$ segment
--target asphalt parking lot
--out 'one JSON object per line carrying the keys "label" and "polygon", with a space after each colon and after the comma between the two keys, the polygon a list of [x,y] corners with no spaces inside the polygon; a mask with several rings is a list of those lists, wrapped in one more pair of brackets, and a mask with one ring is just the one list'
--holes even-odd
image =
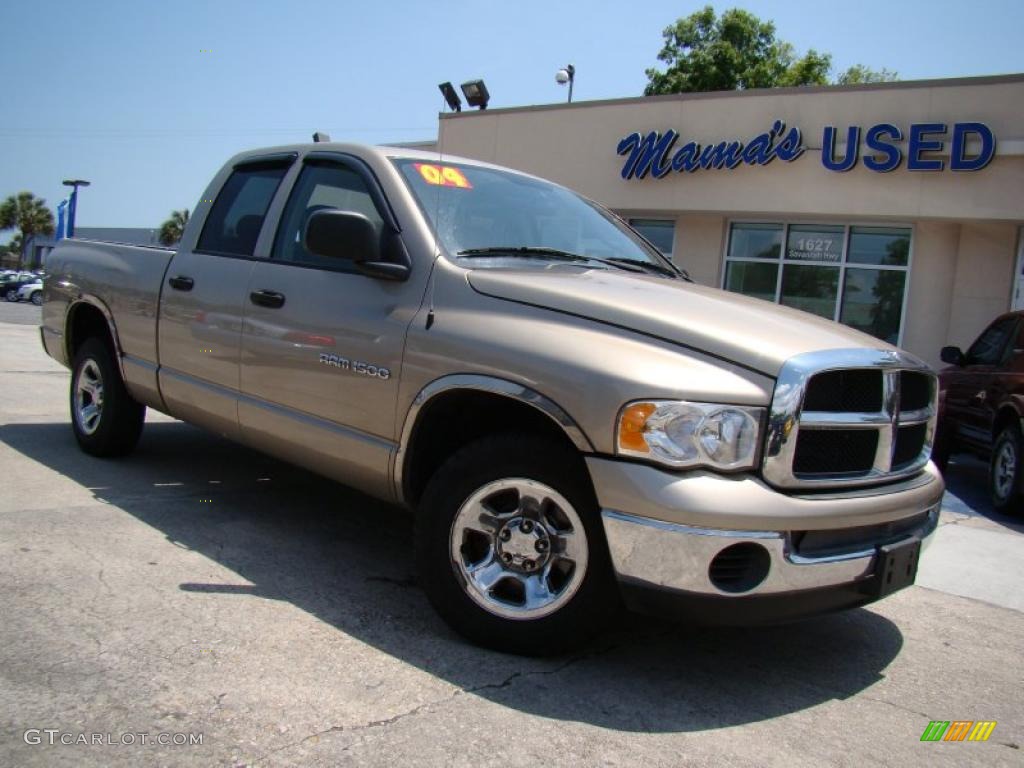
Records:
{"label": "asphalt parking lot", "polygon": [[[922,562],[918,584],[872,606],[795,625],[753,629],[700,629],[629,617],[575,656],[539,660],[505,656],[468,646],[442,625],[415,584],[411,566],[411,522],[405,513],[151,411],[138,452],[121,461],[100,461],[79,453],[67,422],[67,373],[40,351],[35,306],[0,305],[0,765],[502,765],[741,765],[1024,765],[1024,525],[986,509],[983,465],[968,460],[954,464],[940,532]],[[990,720],[998,723],[986,743],[920,742],[930,720]],[[201,738],[202,744],[154,744],[159,734],[172,740]]]}

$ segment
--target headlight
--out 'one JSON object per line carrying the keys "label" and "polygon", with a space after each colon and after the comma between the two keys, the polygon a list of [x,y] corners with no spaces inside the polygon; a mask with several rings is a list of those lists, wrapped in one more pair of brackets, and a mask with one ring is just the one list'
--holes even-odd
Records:
{"label": "headlight", "polygon": [[758,450],[760,429],[764,408],[675,401],[638,401],[626,405],[620,413],[617,430],[617,449],[619,454],[645,458],[673,467],[709,466],[717,469],[732,470],[753,468]]}

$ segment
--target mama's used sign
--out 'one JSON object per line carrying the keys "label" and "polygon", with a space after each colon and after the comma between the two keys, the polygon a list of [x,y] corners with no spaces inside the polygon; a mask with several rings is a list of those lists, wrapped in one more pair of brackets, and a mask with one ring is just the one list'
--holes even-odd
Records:
{"label": "mama's used sign", "polygon": [[[860,162],[868,169],[878,172],[888,172],[899,168],[905,160],[907,171],[942,171],[946,166],[946,158],[934,156],[949,147],[948,168],[954,171],[977,171],[987,166],[995,155],[995,136],[989,127],[979,122],[962,122],[950,127],[943,123],[917,123],[910,125],[906,136],[898,126],[888,123],[875,124],[864,130],[859,126],[848,126],[845,135],[845,148],[837,155],[837,128],[826,125],[822,134],[821,163],[828,171],[848,172]],[[716,169],[733,169],[740,165],[767,165],[777,158],[783,162],[791,162],[805,153],[801,130],[794,126],[787,130],[784,122],[776,120],[770,129],[744,142],[736,140],[705,144],[689,141],[678,147],[679,133],[673,130],[643,134],[635,132],[620,139],[616,154],[627,157],[621,171],[622,178],[662,178],[673,172],[680,173]],[[967,142],[975,139],[979,143],[969,151]],[[861,158],[861,143],[867,150]]]}

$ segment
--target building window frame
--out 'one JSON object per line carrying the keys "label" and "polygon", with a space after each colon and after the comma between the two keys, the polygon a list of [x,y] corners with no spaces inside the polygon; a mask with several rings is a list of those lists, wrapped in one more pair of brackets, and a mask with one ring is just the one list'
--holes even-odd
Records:
{"label": "building window frame", "polygon": [[[800,219],[754,218],[726,218],[725,236],[723,241],[719,288],[726,290],[729,262],[736,262],[778,265],[773,303],[780,306],[784,269],[786,265],[810,265],[833,266],[839,268],[839,276],[832,321],[840,322],[848,268],[904,272],[905,276],[896,346],[902,346],[906,327],[906,317],[911,284],[916,236],[916,228],[913,223],[870,220]],[[848,261],[851,235],[854,228],[907,229],[910,236],[906,265],[868,264]],[[839,262],[815,262],[804,259],[787,258],[790,228],[807,226],[843,227],[843,236],[841,256]],[[778,259],[748,257],[729,257],[729,251],[735,224],[768,224],[782,227],[782,242]]]}

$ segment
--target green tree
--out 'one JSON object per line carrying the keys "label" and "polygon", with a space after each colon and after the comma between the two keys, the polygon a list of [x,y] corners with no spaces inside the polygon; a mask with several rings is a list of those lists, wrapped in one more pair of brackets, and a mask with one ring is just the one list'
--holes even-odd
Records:
{"label": "green tree", "polygon": [[0,230],[19,229],[18,244],[22,262],[25,260],[25,249],[30,238],[36,234],[48,235],[53,234],[55,228],[53,213],[46,207],[44,199],[38,198],[28,191],[22,191],[5,199],[0,205]]}
{"label": "green tree", "polygon": [[884,68],[880,70],[873,70],[861,64],[856,64],[848,69],[837,77],[836,82],[839,85],[868,84],[870,83],[891,82],[898,80],[898,73],[889,70]]}
{"label": "green tree", "polygon": [[663,31],[664,44],[657,58],[668,66],[664,72],[652,68],[646,71],[648,82],[644,95],[689,92],[698,92],[822,84],[827,84],[832,56],[810,49],[805,56],[797,58],[793,45],[775,38],[775,25],[741,9],[729,9],[717,18],[713,7],[707,6],[700,11],[678,20]]}
{"label": "green tree", "polygon": [[159,241],[165,245],[172,245],[180,241],[189,220],[189,209],[174,210],[168,219],[164,221],[160,228],[159,237]]}

